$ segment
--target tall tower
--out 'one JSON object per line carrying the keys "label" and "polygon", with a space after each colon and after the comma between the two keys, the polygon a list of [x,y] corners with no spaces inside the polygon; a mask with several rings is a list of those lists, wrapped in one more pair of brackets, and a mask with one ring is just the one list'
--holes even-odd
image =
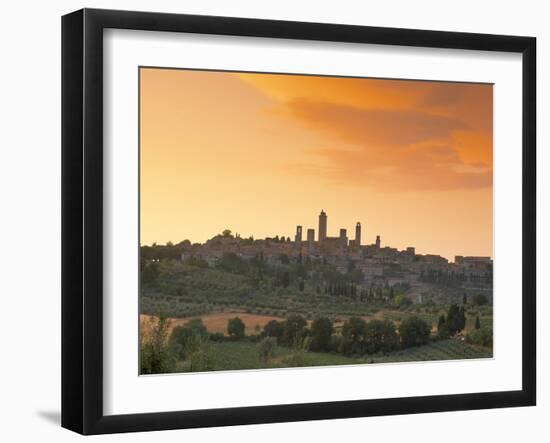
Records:
{"label": "tall tower", "polygon": [[307,230],[307,238],[308,246],[311,250],[313,248],[314,244],[315,234],[315,230],[311,228]]}
{"label": "tall tower", "polygon": [[359,247],[361,244],[361,226],[360,222],[358,222],[356,223],[355,232],[355,239],[354,246]]}
{"label": "tall tower", "polygon": [[323,242],[326,239],[327,235],[327,216],[323,209],[319,216],[319,242]]}
{"label": "tall tower", "polygon": [[300,245],[302,241],[302,226],[299,225],[296,227],[295,242],[298,245]]}
{"label": "tall tower", "polygon": [[380,249],[380,245],[381,241],[380,242],[380,237],[378,234],[376,237],[376,248],[379,249]]}
{"label": "tall tower", "polygon": [[347,246],[348,241],[347,236],[347,231],[345,228],[341,228],[340,231],[340,236],[339,236],[341,243],[343,246]]}

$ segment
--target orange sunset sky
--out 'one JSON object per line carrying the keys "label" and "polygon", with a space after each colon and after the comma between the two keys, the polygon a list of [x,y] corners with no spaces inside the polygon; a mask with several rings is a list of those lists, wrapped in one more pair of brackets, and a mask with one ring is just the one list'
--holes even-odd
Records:
{"label": "orange sunset sky", "polygon": [[493,197],[492,85],[419,81],[387,80],[272,74],[260,74],[140,68],[141,244],[176,242],[186,239],[201,243],[227,228],[245,237],[263,238],[267,236],[284,235],[293,238],[296,225],[317,230],[318,214],[323,208],[328,216],[328,235],[337,236],[340,227],[347,228],[351,238],[357,221],[363,225],[362,244],[373,243],[376,235],[381,235],[382,245],[400,248],[415,246],[418,253],[440,254],[452,260],[455,255],[493,255],[492,221]]}

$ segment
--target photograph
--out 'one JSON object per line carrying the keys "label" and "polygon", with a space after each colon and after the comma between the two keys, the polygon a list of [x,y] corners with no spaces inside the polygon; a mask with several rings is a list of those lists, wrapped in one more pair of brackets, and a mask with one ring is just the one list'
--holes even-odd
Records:
{"label": "photograph", "polygon": [[544,320],[550,286],[550,234],[550,155],[543,155],[543,139],[550,140],[550,87],[540,88],[550,74],[550,28],[543,2],[528,0],[512,8],[495,1],[447,4],[434,0],[382,2],[325,2],[218,0],[180,2],[32,0],[4,3],[2,91],[2,228],[2,352],[0,441],[74,443],[90,436],[92,443],[166,443],[187,441],[205,443],[335,443],[347,438],[396,443],[540,442],[549,432],[550,384],[543,381],[550,368],[550,323]]}
{"label": "photograph", "polygon": [[348,77],[290,73],[246,72],[139,66],[139,286],[139,370],[141,375],[174,373],[396,363],[493,358],[493,84],[420,80]]}

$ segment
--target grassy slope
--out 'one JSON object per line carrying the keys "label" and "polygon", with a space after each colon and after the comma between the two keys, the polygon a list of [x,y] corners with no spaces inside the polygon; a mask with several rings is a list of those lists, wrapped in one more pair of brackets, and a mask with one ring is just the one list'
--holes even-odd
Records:
{"label": "grassy slope", "polygon": [[257,287],[247,277],[212,268],[200,268],[176,262],[161,262],[161,275],[157,284],[151,285],[143,285],[140,301],[141,305],[141,313],[155,315],[162,312],[172,317],[183,317],[198,316],[212,312],[219,312],[224,310],[253,312],[261,315],[284,316],[289,312],[310,316],[320,313],[327,315],[367,315],[372,312],[372,306],[358,302],[357,298],[332,296],[323,293],[317,294],[315,288],[306,282],[304,291],[299,291],[295,284],[286,288],[273,286],[268,280]]}
{"label": "grassy slope", "polygon": [[[377,318],[384,318],[397,322],[410,315],[417,315],[433,325],[437,325],[438,317],[446,311],[447,305],[431,308],[423,308],[419,313],[416,306],[412,306],[407,311],[383,308],[382,306],[360,301],[355,298],[331,296],[323,293],[319,294],[307,283],[303,292],[292,286],[287,288],[273,287],[267,283],[255,288],[248,278],[211,268],[201,268],[175,262],[161,262],[161,277],[156,285],[143,285],[140,299],[141,313],[156,315],[161,312],[171,317],[190,317],[222,312],[249,312],[262,315],[284,317],[291,313],[298,313],[312,318],[317,315],[341,316],[346,317],[351,315],[372,316],[378,312]],[[473,327],[476,314],[481,311],[481,325],[492,322],[492,309],[488,306],[481,308],[472,308],[467,314],[467,331]],[[460,304],[462,298],[455,300]]]}
{"label": "grassy slope", "polygon": [[[432,343],[418,347],[395,352],[388,355],[378,355],[356,358],[343,356],[338,354],[307,352],[304,357],[303,366],[316,366],[379,363],[425,361],[482,358],[492,358],[492,350],[472,346],[456,340],[447,340]],[[233,342],[211,343],[209,347],[209,353],[213,361],[213,370],[229,370],[275,368],[288,367],[285,360],[292,352],[289,348],[277,347],[275,351],[275,356],[266,363],[261,362],[258,357],[258,343],[244,342]]]}

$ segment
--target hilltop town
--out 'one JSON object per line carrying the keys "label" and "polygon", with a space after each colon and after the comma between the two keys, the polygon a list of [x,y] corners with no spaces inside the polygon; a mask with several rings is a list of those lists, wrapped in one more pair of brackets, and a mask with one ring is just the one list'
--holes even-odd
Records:
{"label": "hilltop town", "polygon": [[263,239],[241,238],[239,234],[234,235],[229,231],[225,231],[202,244],[191,244],[188,240],[180,243],[182,261],[200,258],[213,267],[225,254],[234,254],[243,259],[261,258],[272,264],[280,262],[281,258],[299,262],[320,261],[333,266],[341,273],[357,270],[361,271],[364,285],[376,284],[382,281],[390,285],[397,283],[405,283],[413,288],[412,293],[418,296],[416,301],[421,302],[421,295],[425,287],[424,283],[440,283],[440,286],[454,287],[485,292],[491,292],[493,263],[491,257],[475,256],[455,256],[454,263],[439,255],[429,254],[417,254],[413,246],[402,250],[381,244],[381,238],[378,234],[374,244],[362,244],[362,223],[356,222],[353,239],[348,237],[347,229],[339,228],[339,235],[334,237],[328,236],[328,216],[323,209],[319,215],[317,234],[313,228],[308,228],[304,237],[302,225],[297,225],[294,239],[277,236]]}

